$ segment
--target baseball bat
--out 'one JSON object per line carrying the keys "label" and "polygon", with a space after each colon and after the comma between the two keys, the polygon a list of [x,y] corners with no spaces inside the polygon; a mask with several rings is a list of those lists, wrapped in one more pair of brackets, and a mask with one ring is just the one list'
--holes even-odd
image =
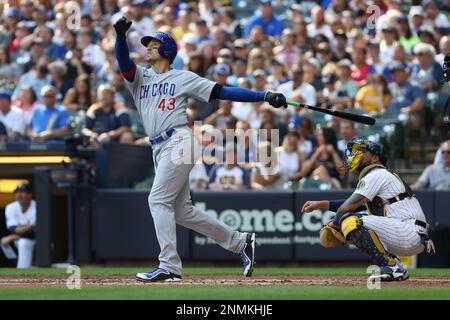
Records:
{"label": "baseball bat", "polygon": [[359,115],[351,113],[334,110],[317,107],[304,104],[296,102],[291,100],[287,100],[287,104],[295,107],[299,107],[308,109],[324,113],[344,119],[368,125],[374,125],[375,123],[375,119],[371,117],[367,116]]}

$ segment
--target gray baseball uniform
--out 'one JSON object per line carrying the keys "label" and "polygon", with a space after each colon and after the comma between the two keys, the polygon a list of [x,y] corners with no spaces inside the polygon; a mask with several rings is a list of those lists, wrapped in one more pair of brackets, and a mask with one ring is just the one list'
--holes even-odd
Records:
{"label": "gray baseball uniform", "polygon": [[[208,102],[215,83],[199,76],[191,72],[172,69],[162,74],[158,74],[152,70],[137,66],[133,82],[125,81],[133,95],[137,109],[142,118],[145,130],[149,137],[153,138],[168,129],[175,128],[175,133],[168,139],[158,144],[153,145],[153,159],[156,173],[151,192],[148,199],[161,252],[159,256],[160,266],[170,272],[181,275],[182,264],[177,252],[176,243],[176,223],[189,228],[214,240],[225,249],[238,253],[244,248],[246,241],[246,234],[235,231],[225,224],[199,210],[193,206],[190,197],[188,176],[196,160],[201,154],[201,146],[187,125],[186,109],[188,95]],[[184,156],[189,156],[189,161],[180,161]]]}

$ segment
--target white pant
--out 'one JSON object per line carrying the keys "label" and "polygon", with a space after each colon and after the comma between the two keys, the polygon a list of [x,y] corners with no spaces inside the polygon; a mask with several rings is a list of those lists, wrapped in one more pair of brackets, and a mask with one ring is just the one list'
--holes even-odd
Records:
{"label": "white pant", "polygon": [[36,241],[30,239],[22,238],[14,242],[15,243],[18,251],[17,268],[29,268],[32,266],[34,250],[35,245]]}
{"label": "white pant", "polygon": [[361,218],[364,225],[374,231],[382,243],[387,252],[397,255],[404,256],[412,256],[421,253],[425,247],[422,243],[419,233],[426,233],[425,229],[414,224],[414,220],[403,221],[398,219],[393,218],[369,215]]}

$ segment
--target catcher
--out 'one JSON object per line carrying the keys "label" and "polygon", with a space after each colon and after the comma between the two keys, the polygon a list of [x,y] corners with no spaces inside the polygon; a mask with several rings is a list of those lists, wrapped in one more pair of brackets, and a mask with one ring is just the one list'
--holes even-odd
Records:
{"label": "catcher", "polygon": [[[347,200],[319,201],[307,201],[302,208],[302,212],[310,212],[317,209],[335,211],[336,217],[320,230],[320,242],[322,246],[329,248],[352,243],[363,252],[370,256],[374,263],[380,267],[380,273],[372,275],[372,279],[378,278],[382,281],[401,281],[409,278],[408,272],[402,265],[396,255],[407,256],[417,255],[426,248],[427,252],[434,251],[434,246],[427,233],[428,224],[418,200],[408,184],[396,174],[387,169],[387,156],[382,146],[362,138],[354,138],[348,143],[344,158],[344,165],[349,172],[359,172],[358,184],[353,194]],[[368,210],[368,214],[361,214],[357,212]]]}

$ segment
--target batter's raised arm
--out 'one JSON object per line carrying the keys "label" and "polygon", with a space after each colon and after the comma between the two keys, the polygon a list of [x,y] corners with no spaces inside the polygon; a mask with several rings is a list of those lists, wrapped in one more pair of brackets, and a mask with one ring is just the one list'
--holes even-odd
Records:
{"label": "batter's raised arm", "polygon": [[239,102],[255,102],[266,101],[271,105],[276,108],[282,107],[287,108],[287,104],[286,99],[284,95],[280,93],[275,93],[268,91],[264,92],[258,91],[254,91],[243,88],[235,87],[229,87],[223,86],[216,84],[211,94],[210,100],[220,99],[221,100],[229,100]]}
{"label": "batter's raised arm", "polygon": [[117,21],[114,25],[116,32],[115,52],[119,67],[124,78],[130,82],[134,81],[134,77],[136,72],[136,66],[134,62],[130,59],[129,54],[129,49],[126,40],[126,32],[131,27],[132,22],[127,20],[124,16]]}

